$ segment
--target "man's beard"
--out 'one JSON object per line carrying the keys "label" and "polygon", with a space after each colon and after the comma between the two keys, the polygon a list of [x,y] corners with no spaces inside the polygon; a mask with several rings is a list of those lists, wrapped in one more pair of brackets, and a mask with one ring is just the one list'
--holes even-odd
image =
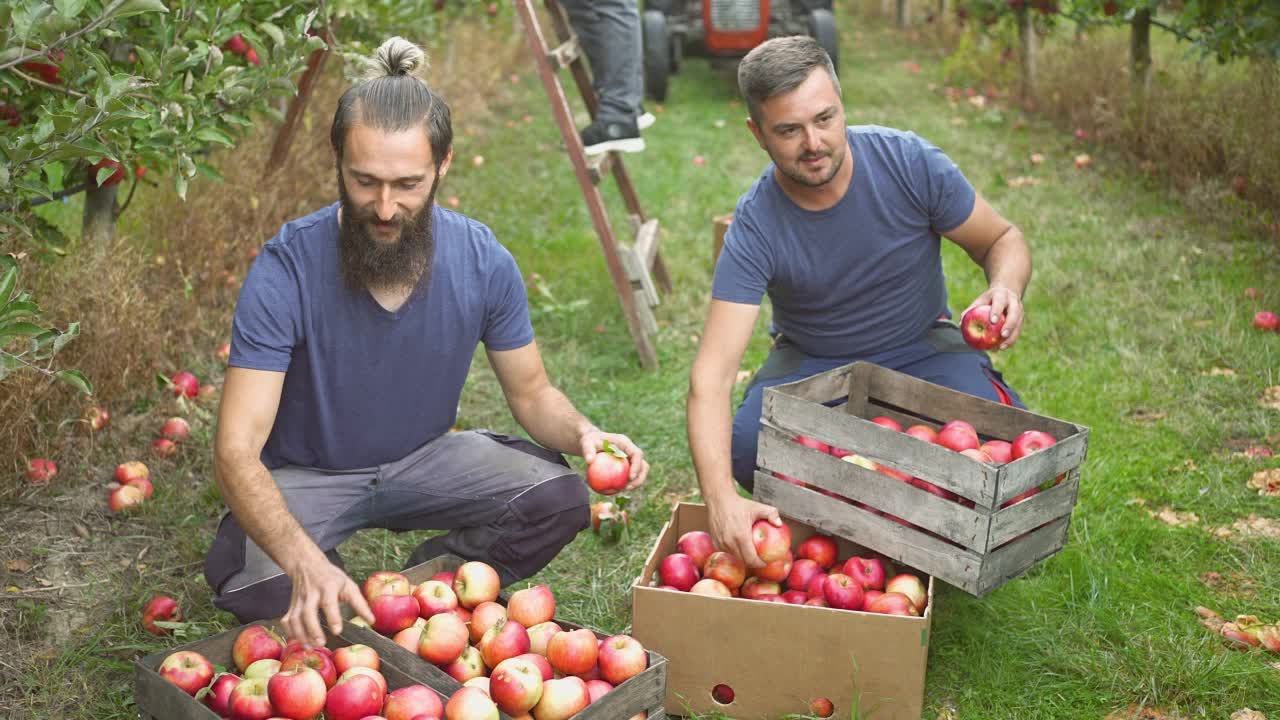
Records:
{"label": "man's beard", "polygon": [[832,159],[830,170],[821,179],[815,179],[810,175],[803,172],[801,163],[806,159],[814,157],[813,155],[804,155],[797,159],[793,168],[784,163],[778,162],[778,158],[773,158],[776,166],[782,171],[785,176],[797,184],[812,188],[819,188],[830,182],[837,174],[841,168],[843,162],[846,158],[847,152],[832,151],[829,155]]}
{"label": "man's beard", "polygon": [[432,187],[423,208],[414,216],[396,215],[394,221],[400,228],[399,236],[394,241],[381,241],[375,238],[369,226],[377,219],[373,211],[359,208],[351,201],[339,170],[338,181],[341,204],[341,221],[339,227],[339,241],[342,275],[348,286],[356,289],[413,287],[429,273],[434,247],[432,219],[438,174],[432,181]]}

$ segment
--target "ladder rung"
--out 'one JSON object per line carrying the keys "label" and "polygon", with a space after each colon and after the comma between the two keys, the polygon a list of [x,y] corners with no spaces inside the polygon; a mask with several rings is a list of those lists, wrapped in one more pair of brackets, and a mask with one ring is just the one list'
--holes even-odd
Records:
{"label": "ladder rung", "polygon": [[566,42],[548,52],[548,56],[551,62],[561,68],[567,68],[576,60],[581,56],[581,46],[578,38],[575,34]]}
{"label": "ladder rung", "polygon": [[658,247],[658,218],[651,218],[642,224],[637,232],[634,246],[634,250],[645,270],[652,268]]}
{"label": "ladder rung", "polygon": [[591,176],[593,183],[597,185],[609,174],[612,163],[612,152],[608,152],[595,155],[586,155],[587,168]]}

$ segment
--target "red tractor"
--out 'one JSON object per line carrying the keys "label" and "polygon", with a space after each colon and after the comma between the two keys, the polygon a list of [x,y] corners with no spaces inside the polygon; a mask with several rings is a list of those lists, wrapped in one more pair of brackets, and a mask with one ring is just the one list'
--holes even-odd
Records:
{"label": "red tractor", "polygon": [[758,0],[754,2],[739,0],[646,0],[642,17],[645,85],[648,96],[659,102],[666,100],[669,76],[678,72],[685,51],[715,59],[736,61],[769,38],[794,35],[809,35],[816,39],[838,67],[838,40],[830,0]]}

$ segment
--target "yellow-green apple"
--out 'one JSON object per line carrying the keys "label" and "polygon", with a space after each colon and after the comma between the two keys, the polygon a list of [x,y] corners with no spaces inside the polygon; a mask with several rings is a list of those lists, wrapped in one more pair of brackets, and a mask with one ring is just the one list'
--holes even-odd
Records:
{"label": "yellow-green apple", "polygon": [[530,639],[530,651],[537,654],[545,657],[547,650],[547,646],[552,636],[563,631],[562,627],[553,621],[547,621],[528,628],[528,632]]}
{"label": "yellow-green apple", "polygon": [[309,720],[320,714],[324,708],[327,691],[327,685],[320,673],[308,667],[303,666],[290,670],[284,670],[271,676],[267,683],[268,696],[275,715],[296,720]]}
{"label": "yellow-green apple", "polygon": [[977,449],[980,444],[976,433],[959,426],[945,427],[937,434],[936,444],[958,452],[968,449]]}
{"label": "yellow-green apple", "polygon": [[544,681],[554,678],[554,670],[545,656],[530,652],[517,656],[528,661],[538,668]]}
{"label": "yellow-green apple", "polygon": [[935,443],[938,432],[928,425],[917,424],[910,427],[905,430],[905,434],[912,436],[929,443]]}
{"label": "yellow-green apple", "polygon": [[171,417],[165,421],[161,429],[162,436],[176,442],[184,440],[189,436],[190,430],[190,425],[185,419],[178,417]]}
{"label": "yellow-green apple", "polygon": [[596,665],[598,653],[598,640],[592,631],[585,629],[576,629],[555,634],[548,643],[547,657],[553,668],[566,675],[574,675],[587,672]]}
{"label": "yellow-green apple", "polygon": [[721,683],[714,686],[712,690],[712,696],[715,701],[720,704],[725,705],[731,704],[734,700],[735,696],[734,690],[726,684]]}
{"label": "yellow-green apple", "polygon": [[540,669],[526,659],[511,657],[498,664],[489,677],[489,690],[491,698],[501,711],[510,715],[516,715],[530,711],[541,697],[544,680]]}
{"label": "yellow-green apple", "polygon": [[626,453],[606,440],[601,448],[595,455],[586,472],[586,480],[591,489],[598,493],[605,495],[613,495],[624,489],[629,480],[630,464]]}
{"label": "yellow-green apple", "polygon": [[392,637],[392,641],[409,651],[416,654],[420,644],[422,632],[425,627],[425,620],[422,625],[417,622],[412,625],[397,632]]}
{"label": "yellow-green apple", "polygon": [[479,649],[473,646],[467,645],[455,660],[441,666],[444,671],[460,683],[464,683],[473,678],[484,676],[487,670],[485,666]]}
{"label": "yellow-green apple", "polygon": [[790,590],[783,592],[780,596],[786,604],[804,604],[808,598],[808,596],[806,592],[798,590]]}
{"label": "yellow-green apple", "polygon": [[326,720],[358,720],[370,716],[375,716],[381,711],[386,693],[379,685],[376,678],[365,674],[344,674],[327,694],[324,707],[324,716]]}
{"label": "yellow-green apple", "polygon": [[1011,443],[1001,440],[990,440],[980,446],[979,450],[986,453],[991,460],[989,461],[996,464],[1004,464],[1012,461],[1012,447]]}
{"label": "yellow-green apple", "polygon": [[746,599],[758,599],[761,595],[780,594],[782,591],[780,584],[776,582],[763,580],[760,578],[753,576],[747,578],[743,583],[739,591],[739,596]]}
{"label": "yellow-green apple", "polygon": [[785,523],[775,525],[766,520],[757,520],[752,527],[752,540],[756,551],[761,561],[768,563],[782,559],[790,554],[791,546],[791,534],[790,529]]}
{"label": "yellow-green apple", "polygon": [[752,571],[753,575],[765,580],[783,583],[789,575],[793,565],[793,555],[789,549],[782,558],[766,563],[763,567],[757,568]]}
{"label": "yellow-green apple", "polygon": [[905,595],[898,592],[886,592],[875,597],[864,609],[868,612],[891,615],[916,616],[920,614],[911,600]]}
{"label": "yellow-green apple", "polygon": [[118,465],[115,470],[114,477],[115,481],[122,485],[128,484],[133,480],[139,478],[150,479],[150,475],[149,470],[145,464],[139,461],[129,461]]}
{"label": "yellow-green apple", "polygon": [[1273,312],[1269,311],[1258,311],[1253,318],[1253,327],[1261,330],[1274,332],[1280,330],[1280,316]]}
{"label": "yellow-green apple", "polygon": [[689,592],[695,594],[699,594],[722,597],[733,597],[733,591],[722,582],[712,578],[703,578],[693,585]]}
{"label": "yellow-green apple", "polygon": [[402,595],[383,594],[372,598],[369,602],[369,607],[374,616],[373,629],[381,634],[390,636],[412,625],[419,616],[419,605],[417,599],[408,594]]}
{"label": "yellow-green apple", "polygon": [[482,658],[488,668],[495,668],[504,660],[529,652],[530,648],[530,642],[526,628],[521,624],[508,618],[500,620],[487,630],[479,645]]}
{"label": "yellow-green apple", "polygon": [[807,436],[799,435],[792,438],[792,441],[806,447],[814,449],[824,453],[830,453],[831,449],[829,445],[823,442]]}
{"label": "yellow-green apple", "polygon": [[175,396],[185,396],[189,398],[193,398],[197,396],[199,389],[199,382],[195,375],[188,371],[180,371],[171,376],[170,381],[172,384]]}
{"label": "yellow-green apple", "polygon": [[884,588],[885,593],[900,593],[907,596],[911,601],[917,612],[923,613],[927,602],[927,591],[919,577],[908,573],[902,573],[894,576],[887,581]]}
{"label": "yellow-green apple", "polygon": [[540,584],[514,592],[507,601],[507,617],[528,628],[553,619],[555,613],[556,603],[554,595],[548,586]]}
{"label": "yellow-green apple", "polygon": [[497,602],[487,601],[479,604],[473,609],[471,620],[469,624],[469,639],[474,644],[478,644],[480,640],[489,629],[500,620],[507,618],[508,614],[507,608]]}
{"label": "yellow-green apple", "polygon": [[972,307],[962,316],[961,325],[962,335],[966,343],[978,350],[990,350],[996,348],[1002,341],[1001,332],[1005,322],[1005,316],[996,316],[994,321],[992,307],[987,304]]}
{"label": "yellow-green apple", "polygon": [[615,686],[620,685],[628,679],[644,671],[648,665],[647,653],[640,642],[628,635],[615,635],[605,639],[599,646],[598,661],[601,678]]}
{"label": "yellow-green apple", "polygon": [[152,441],[151,446],[152,454],[160,458],[166,458],[174,455],[177,451],[177,445],[171,440],[167,438],[157,438]]}
{"label": "yellow-green apple", "polygon": [[108,508],[113,512],[122,512],[141,504],[145,499],[145,489],[133,484],[120,486],[111,491],[108,497]]}
{"label": "yellow-green apple", "polygon": [[419,613],[422,618],[428,618],[436,614],[450,611],[458,606],[458,600],[450,585],[438,580],[428,580],[414,587],[411,595],[417,600],[419,607]]}
{"label": "yellow-green apple", "polygon": [[354,667],[366,667],[376,670],[380,669],[380,658],[375,649],[365,644],[352,644],[338,648],[333,653],[333,659],[336,671],[340,675]]}
{"label": "yellow-green apple", "polygon": [[372,602],[376,597],[384,595],[403,596],[408,596],[412,594],[413,586],[405,576],[399,572],[383,570],[372,573],[366,580],[362,587],[362,591],[367,601]]}
{"label": "yellow-green apple", "polygon": [[108,427],[110,420],[110,414],[108,410],[100,406],[95,405],[90,407],[86,410],[85,417],[86,421],[92,431],[101,431]]}
{"label": "yellow-green apple", "polygon": [[382,716],[387,720],[411,720],[420,716],[428,716],[438,718],[444,713],[443,703],[436,691],[424,685],[415,684],[400,688],[389,693],[385,698]]}
{"label": "yellow-green apple", "polygon": [[585,681],[576,677],[566,677],[545,682],[543,686],[543,692],[538,704],[534,706],[532,714],[535,720],[568,720],[590,704],[590,696]]}
{"label": "yellow-green apple", "polygon": [[211,662],[199,652],[191,651],[178,651],[167,656],[160,666],[159,675],[188,694],[194,696],[199,690],[209,685],[214,673],[214,668]]}
{"label": "yellow-green apple", "polygon": [[228,709],[229,717],[233,720],[265,720],[275,715],[268,694],[268,680],[264,678],[249,678],[245,677],[233,688],[228,699]]}
{"label": "yellow-green apple", "polygon": [[[337,680],[338,672],[332,656],[326,648],[305,649],[298,645],[295,650],[286,649],[281,659],[281,672],[291,671],[303,667],[310,668],[319,674],[324,681],[326,689],[333,686]],[[416,644],[411,650],[416,652]]]}
{"label": "yellow-green apple", "polygon": [[479,689],[487,696],[489,696],[490,689],[489,684],[489,678],[487,675],[473,678],[464,683],[464,687],[470,687]]}
{"label": "yellow-green apple", "polygon": [[832,716],[834,712],[834,706],[832,701],[825,697],[820,697],[812,700],[810,704],[810,714],[819,718],[827,718]]}
{"label": "yellow-green apple", "polygon": [[717,580],[731,591],[736,591],[742,584],[746,577],[746,567],[742,560],[732,553],[725,551],[716,551],[709,556],[703,569],[702,578],[707,579]]}
{"label": "yellow-green apple", "polygon": [[468,643],[468,629],[461,619],[450,613],[440,613],[429,618],[422,632],[418,649],[418,655],[430,662],[440,665],[449,663],[458,658]]}
{"label": "yellow-green apple", "polygon": [[819,565],[817,560],[811,560],[806,557],[802,557],[791,564],[791,571],[787,575],[787,587],[796,591],[806,591],[816,575],[823,575],[823,565]]}
{"label": "yellow-green apple", "polygon": [[838,556],[838,545],[834,538],[819,534],[811,536],[800,543],[796,550],[795,556],[798,558],[811,560],[818,564],[823,570],[829,570],[835,563]]}
{"label": "yellow-green apple", "polygon": [[219,717],[227,717],[229,713],[229,700],[232,690],[241,682],[241,678],[233,673],[225,672],[215,676],[208,688],[208,692],[204,694],[200,701]]}
{"label": "yellow-green apple", "polygon": [[595,703],[602,697],[612,691],[614,687],[606,681],[597,679],[595,680],[586,681],[589,698],[590,703]]}
{"label": "yellow-green apple", "polygon": [[870,422],[890,429],[896,431],[901,432],[903,429],[900,423],[893,419],[885,416],[878,416],[870,419]]}
{"label": "yellow-green apple", "polygon": [[679,537],[677,544],[677,551],[690,557],[696,566],[700,568],[705,566],[707,560],[716,550],[713,539],[708,532],[699,530],[686,532]]}
{"label": "yellow-green apple", "polygon": [[863,588],[850,577],[841,573],[834,573],[827,576],[824,586],[824,595],[829,607],[846,610],[859,610],[863,608],[864,596]]}
{"label": "yellow-green apple", "polygon": [[886,579],[886,570],[880,558],[872,557],[851,557],[846,560],[841,569],[841,573],[850,577],[865,590],[883,590]]}
{"label": "yellow-green apple", "polygon": [[182,613],[176,600],[168,596],[159,595],[152,598],[144,609],[142,617],[143,626],[148,632],[154,635],[164,635],[170,633],[170,629],[159,627],[155,624],[156,620],[166,622],[180,622],[182,618]]}
{"label": "yellow-green apple", "polygon": [[382,695],[385,695],[388,690],[388,685],[384,675],[380,671],[362,666],[356,666],[349,669],[338,677],[335,687],[346,679],[361,675],[366,676],[372,679]]}
{"label": "yellow-green apple", "polygon": [[279,659],[283,653],[284,643],[276,633],[262,625],[251,625],[239,633],[233,645],[232,656],[235,664],[242,672],[254,662],[261,659]]}
{"label": "yellow-green apple", "polygon": [[280,671],[282,664],[278,659],[267,658],[263,658],[250,663],[244,671],[243,675],[244,679],[260,678],[267,679],[276,674]]}
{"label": "yellow-green apple", "polygon": [[487,564],[479,561],[469,561],[460,566],[456,571],[453,588],[461,606],[471,610],[483,602],[491,602],[497,599],[501,587],[499,575],[496,570]]}
{"label": "yellow-green apple", "polygon": [[659,566],[658,572],[661,584],[669,585],[683,591],[687,591],[700,579],[701,575],[699,568],[693,562],[691,557],[683,553],[674,553],[663,558]]}
{"label": "yellow-green apple", "polygon": [[444,708],[444,720],[498,720],[500,716],[498,708],[486,692],[478,688],[465,686],[451,695]]}

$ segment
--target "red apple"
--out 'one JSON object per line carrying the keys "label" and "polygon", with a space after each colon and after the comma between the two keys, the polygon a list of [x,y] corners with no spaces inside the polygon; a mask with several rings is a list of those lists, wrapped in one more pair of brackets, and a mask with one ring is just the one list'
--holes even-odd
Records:
{"label": "red apple", "polygon": [[533,720],[567,720],[586,708],[590,703],[590,695],[585,681],[576,677],[566,677],[544,682],[542,696],[532,712]]}
{"label": "red apple", "polygon": [[410,595],[401,595],[383,594],[372,598],[369,602],[369,606],[374,616],[373,629],[381,634],[389,636],[413,625],[415,620],[419,617],[420,608],[417,599]]}
{"label": "red apple", "polygon": [[189,436],[190,430],[190,425],[185,419],[178,417],[171,417],[162,425],[161,432],[162,436],[176,442],[184,440]]}
{"label": "red apple", "polygon": [[324,709],[327,692],[326,682],[319,672],[305,666],[289,670],[284,670],[272,676],[267,683],[268,696],[275,715],[298,720],[308,720],[318,715]]}
{"label": "red apple", "polygon": [[354,667],[365,667],[375,670],[380,669],[380,659],[376,651],[372,647],[362,644],[354,644],[338,648],[333,653],[333,659],[336,671],[340,676]]}
{"label": "red apple", "polygon": [[722,582],[712,578],[705,578],[696,582],[689,592],[693,594],[699,594],[722,597],[733,597],[733,591]]}
{"label": "red apple", "polygon": [[831,447],[825,443],[807,436],[800,435],[792,438],[792,441],[802,445],[819,451],[825,453],[830,453]]}
{"label": "red apple", "polygon": [[364,674],[345,675],[328,691],[324,706],[324,717],[328,720],[359,720],[372,715],[376,716],[381,710],[385,697],[385,691],[378,684],[374,677]]}
{"label": "red apple", "polygon": [[[823,574],[814,576],[806,587],[805,590],[810,597],[823,597],[824,593],[825,583],[827,575]],[[838,568],[835,572],[841,572]]]}
{"label": "red apple", "polygon": [[495,569],[487,564],[479,561],[471,561],[463,564],[456,571],[453,588],[461,606],[467,609],[473,609],[482,602],[493,601],[497,599],[501,586],[499,575]]}
{"label": "red apple", "polygon": [[528,632],[530,639],[530,651],[542,656],[546,655],[547,646],[552,636],[563,631],[562,627],[554,621],[547,621],[528,628]]}
{"label": "red apple", "polygon": [[481,639],[488,630],[499,621],[508,618],[507,608],[496,602],[487,601],[480,604],[474,608],[471,620],[468,624],[470,641],[474,644],[478,644]]}
{"label": "red apple", "polygon": [[536,585],[535,586],[519,590],[511,595],[507,604],[507,617],[528,628],[553,619],[555,612],[556,604],[555,597],[547,585]]}
{"label": "red apple", "polygon": [[853,610],[862,610],[864,599],[863,588],[850,577],[841,573],[834,573],[828,576],[824,585],[824,597],[830,607],[838,609]]}
{"label": "red apple", "polygon": [[752,538],[755,549],[762,562],[769,563],[782,559],[790,553],[791,545],[791,533],[789,528],[785,523],[776,526],[766,520],[757,520],[752,527]]}
{"label": "red apple", "polygon": [[453,583],[457,573],[453,571],[441,571],[432,576],[430,580],[442,582],[449,586],[452,590]]}
{"label": "red apple", "polygon": [[612,691],[614,687],[606,681],[597,679],[586,681],[586,684],[589,696],[590,703],[595,703],[602,697]]}
{"label": "red apple", "polygon": [[[91,166],[88,170],[88,178],[91,187],[109,187],[120,183],[124,177],[124,169],[117,161],[106,158],[102,158]],[[100,170],[114,170],[99,184],[97,178]]]}
{"label": "red apple", "polygon": [[130,484],[118,487],[111,491],[108,498],[108,508],[113,512],[123,512],[143,503],[145,499],[145,489],[136,485]]}
{"label": "red apple", "polygon": [[781,594],[782,588],[780,584],[776,582],[763,580],[755,576],[746,578],[739,591],[739,596],[746,599],[757,599],[762,595],[776,595]]}
{"label": "red apple", "polygon": [[736,591],[742,584],[747,575],[746,567],[742,560],[732,553],[724,551],[716,551],[707,560],[703,573],[703,578],[717,580],[731,591]]}
{"label": "red apple", "polygon": [[1265,331],[1280,331],[1280,316],[1273,312],[1269,311],[1258,311],[1253,318],[1253,326],[1258,329]]}
{"label": "red apple", "polygon": [[27,472],[27,476],[30,481],[34,483],[47,483],[57,475],[57,467],[53,460],[42,458],[34,458],[29,461]]}
{"label": "red apple", "polygon": [[110,414],[108,410],[100,406],[95,405],[88,408],[85,414],[85,419],[92,431],[100,431],[106,429],[110,422]]}
{"label": "red apple", "polygon": [[188,371],[180,371],[171,376],[170,380],[173,387],[175,396],[185,396],[189,398],[193,398],[197,396],[199,389],[199,382],[195,375]]}
{"label": "red apple", "polygon": [[782,593],[780,597],[788,604],[794,604],[798,605],[803,604],[808,600],[808,595],[804,591],[796,590],[789,590]]}
{"label": "red apple", "polygon": [[548,644],[547,657],[553,668],[566,675],[574,675],[587,672],[596,665],[598,653],[598,640],[589,629],[576,629],[555,634]]}
{"label": "red apple", "polygon": [[883,590],[886,578],[886,571],[883,561],[876,557],[849,557],[842,566],[841,573],[850,577],[864,590]]}
{"label": "red apple", "polygon": [[991,350],[1001,343],[1000,330],[1005,328],[1005,315],[998,316],[995,320],[991,320],[991,305],[978,305],[969,309],[960,320],[960,334],[963,334],[965,342],[979,350]]}
{"label": "red apple", "polygon": [[418,601],[420,618],[428,618],[439,613],[451,611],[458,606],[458,599],[450,586],[440,581],[434,580],[428,580],[414,587],[411,594]]}
{"label": "red apple", "polygon": [[796,557],[802,559],[809,559],[815,562],[824,570],[828,570],[835,564],[838,554],[838,545],[834,538],[824,535],[813,535],[799,544],[796,553]]}
{"label": "red apple", "polygon": [[807,606],[822,607],[830,607],[823,596],[809,596],[803,604]]}
{"label": "red apple", "polygon": [[936,430],[926,425],[917,424],[910,427],[905,430],[905,434],[909,435],[930,443],[935,443],[938,434]]}
{"label": "red apple", "polygon": [[911,600],[906,595],[896,592],[888,592],[879,595],[866,605],[865,610],[868,612],[891,615],[912,616],[919,616],[919,612]]}
{"label": "red apple", "polygon": [[408,596],[412,594],[413,586],[405,576],[399,572],[383,570],[372,573],[366,580],[362,587],[362,591],[367,601],[372,602],[376,597],[384,595],[401,596]]}
{"label": "red apple", "polygon": [[468,643],[468,628],[457,616],[450,613],[440,613],[429,618],[420,638],[418,655],[430,662],[440,665],[450,663],[459,657]]}
{"label": "red apple", "polygon": [[903,430],[901,424],[891,418],[883,416],[879,416],[871,418],[870,422],[900,432]]}
{"label": "red apple", "polygon": [[240,677],[232,673],[225,672],[217,675],[209,686],[209,692],[204,695],[202,702],[213,712],[220,717],[229,717],[229,701],[231,692],[241,681]]}
{"label": "red apple", "polygon": [[543,687],[543,677],[540,669],[526,659],[511,657],[498,664],[490,675],[489,694],[499,710],[510,715],[516,715],[529,712],[541,698]]}
{"label": "red apple", "polygon": [[912,574],[903,573],[895,576],[887,581],[884,589],[886,594],[895,593],[901,593],[909,598],[918,613],[923,613],[927,602],[927,592],[924,584],[918,577]]}
{"label": "red apple", "polygon": [[682,591],[688,591],[701,577],[699,569],[688,555],[681,553],[674,553],[663,558],[660,564],[658,573],[661,584],[672,586]]}
{"label": "red apple", "polygon": [[753,570],[754,575],[764,580],[782,583],[786,580],[790,573],[793,565],[793,557],[789,549],[783,558],[768,563],[762,567]]}
{"label": "red apple", "polygon": [[1041,492],[1041,487],[1037,486],[1031,488],[1026,491],[1007,500],[1001,504],[1000,508],[1005,508],[1014,505],[1035,495]]}
{"label": "red apple", "polygon": [[249,46],[239,33],[230,38],[224,43],[223,48],[237,55],[242,55],[248,51]]}
{"label": "red apple", "polygon": [[976,438],[978,434],[974,426],[965,420],[954,419],[947,422],[939,429],[939,433],[945,430],[954,429],[959,429],[964,431]]}
{"label": "red apple", "polygon": [[130,483],[133,479],[138,478],[150,479],[149,471],[146,465],[138,461],[131,461],[117,465],[115,472],[114,477],[115,481],[122,485]]}
{"label": "red apple", "polygon": [[143,611],[142,622],[145,629],[153,635],[162,635],[169,634],[171,630],[156,626],[155,621],[178,622],[182,621],[182,614],[177,601],[166,595],[157,595],[150,600]]}
{"label": "red apple", "polygon": [[647,653],[641,643],[628,635],[614,635],[604,640],[599,646],[598,663],[602,678],[614,686],[620,685],[628,679],[644,671],[648,665]]}
{"label": "red apple", "polygon": [[424,685],[416,684],[403,687],[391,692],[386,696],[382,713],[386,720],[410,720],[423,715],[438,718],[444,713],[443,703],[436,691]]}
{"label": "red apple", "polygon": [[810,706],[810,714],[819,718],[827,718],[832,716],[834,712],[834,706],[832,701],[825,697],[819,697],[811,701]]}
{"label": "red apple", "polygon": [[1012,447],[1011,443],[1001,440],[990,440],[980,446],[979,450],[986,453],[993,464],[1004,464],[1012,461]]}
{"label": "red apple", "polygon": [[866,590],[864,593],[864,609],[867,609],[875,598],[879,597],[884,594],[882,591],[876,590]]}
{"label": "red apple", "polygon": [[504,660],[529,652],[530,648],[530,642],[526,628],[518,622],[507,618],[500,620],[488,630],[482,638],[479,647],[482,658],[488,668],[495,668]]}
{"label": "red apple", "polygon": [[340,684],[349,679],[356,676],[366,676],[372,679],[381,694],[385,695],[388,690],[388,684],[384,675],[380,672],[367,667],[357,666],[349,669],[338,677],[335,687]]}
{"label": "red apple", "polygon": [[451,662],[441,666],[444,671],[460,683],[465,683],[473,678],[485,676],[486,669],[479,649],[473,646],[467,646],[457,658]]}
{"label": "red apple", "polygon": [[144,500],[150,499],[153,495],[154,489],[150,479],[144,477],[142,478],[136,478],[128,482],[127,484],[135,487],[142,491],[143,493]]}
{"label": "red apple", "polygon": [[1017,460],[1030,454],[1055,444],[1056,440],[1053,436],[1045,432],[1033,430],[1028,430],[1017,436],[1012,444],[1011,450],[1012,460]]}
{"label": "red apple", "polygon": [[586,478],[588,484],[595,492],[605,495],[613,495],[624,489],[629,480],[630,464],[625,452],[605,440],[602,447],[596,454],[587,469]]}
{"label": "red apple", "polygon": [[160,676],[177,686],[189,695],[193,696],[201,689],[208,686],[214,674],[214,668],[211,662],[200,653],[193,651],[178,651],[167,656],[160,666],[159,671]]}
{"label": "red apple", "polygon": [[474,687],[464,687],[452,693],[444,709],[444,720],[496,720],[500,717],[498,707],[484,690]]}
{"label": "red apple", "polygon": [[151,446],[153,455],[160,458],[166,458],[174,455],[177,451],[177,445],[171,440],[167,438],[155,438],[152,442]]}
{"label": "red apple", "polygon": [[712,537],[706,531],[689,531],[680,536],[677,545],[678,552],[688,555],[699,568],[705,567],[707,559],[716,551]]}
{"label": "red apple", "polygon": [[259,66],[261,62],[255,48],[250,48],[244,55],[245,59],[251,64],[255,66]]}
{"label": "red apple", "polygon": [[[335,685],[339,673],[331,653],[325,648],[304,649],[300,644],[291,649],[287,646],[281,658],[281,672],[291,671],[303,667],[309,668],[317,672],[324,681],[326,689]],[[409,650],[416,653],[416,645]]]}
{"label": "red apple", "polygon": [[938,433],[935,443],[957,452],[961,452],[968,449],[977,449],[980,444],[976,434],[959,427],[945,428]]}
{"label": "red apple", "polygon": [[267,720],[275,715],[269,698],[267,678],[245,678],[232,689],[228,699],[228,708],[230,720]]}
{"label": "red apple", "polygon": [[555,675],[554,670],[545,656],[533,652],[529,652],[517,657],[527,660],[538,668],[544,681],[552,679]]}

